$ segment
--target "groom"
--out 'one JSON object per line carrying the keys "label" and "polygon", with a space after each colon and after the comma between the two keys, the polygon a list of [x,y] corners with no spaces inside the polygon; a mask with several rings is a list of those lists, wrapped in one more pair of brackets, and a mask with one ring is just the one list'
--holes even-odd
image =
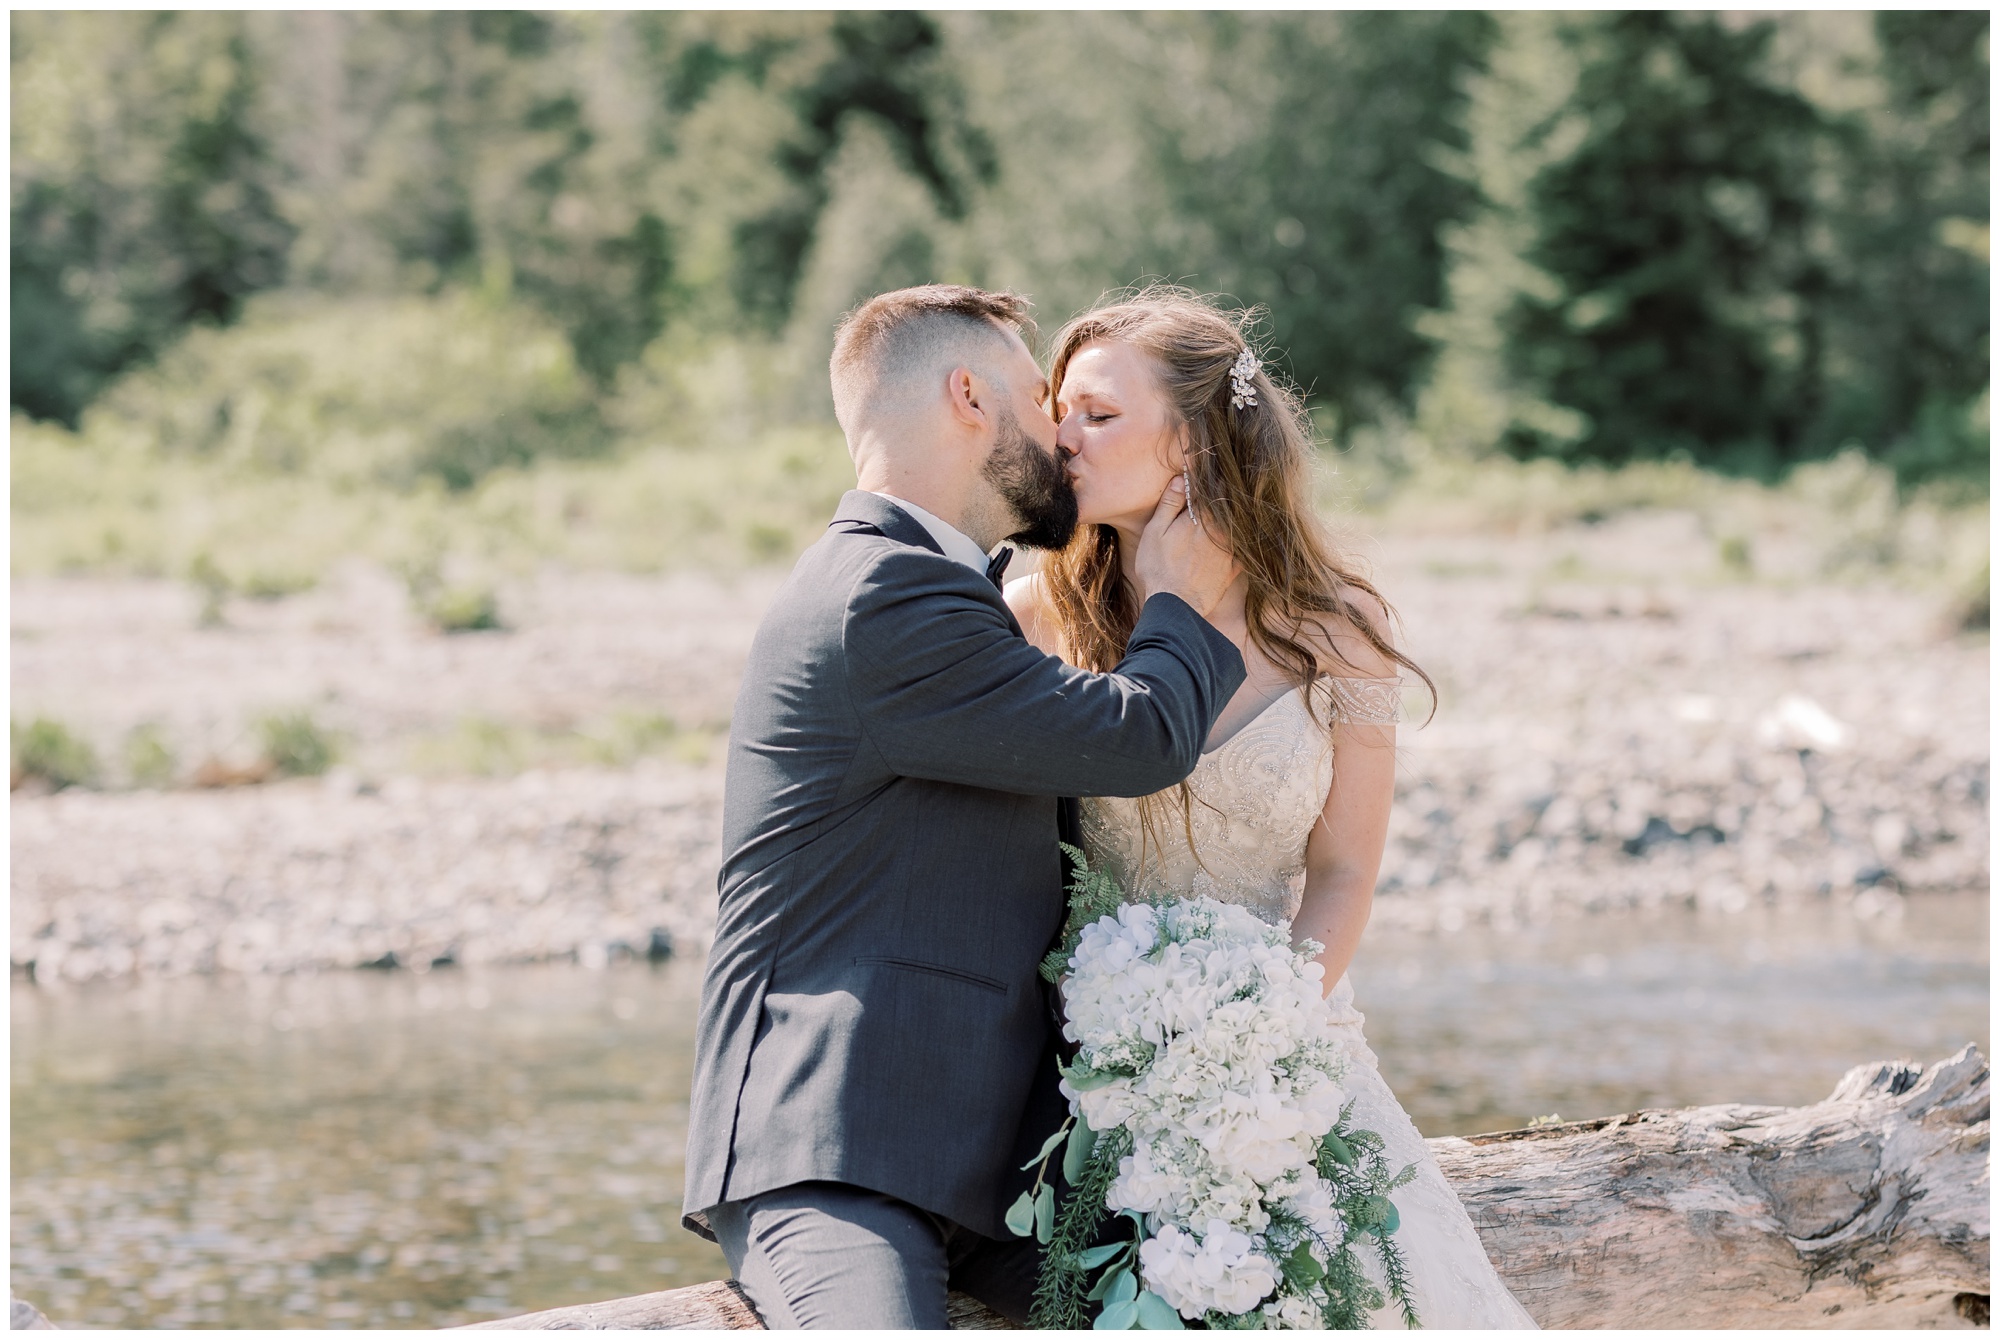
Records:
{"label": "groom", "polygon": [[941,284],[881,295],[850,314],[838,329],[831,366],[834,404],[859,476],[822,539],[804,554],[758,629],[733,717],[726,775],[719,919],[703,988],[691,1104],[685,1222],[720,1244],[742,1286],[771,1328],[944,1328],[947,1288],[962,1289],[1016,1320],[1026,1320],[1037,1250],[1002,1226],[1010,1175],[1047,1131],[1022,1129],[1032,1089],[1046,1095],[1053,1026],[1037,970],[1065,915],[1057,797],[1149,794],[1175,785],[1193,769],[1213,720],[1245,675],[1235,647],[1204,620],[1236,572],[1169,491],[1136,553],[1143,608],[1124,659],[1110,674],[1083,673],[1029,645],[999,594],[1000,540],[1060,548],[1076,528],[1076,505],[1046,405],[1048,387],[1021,337],[1026,304],[1015,296]]}

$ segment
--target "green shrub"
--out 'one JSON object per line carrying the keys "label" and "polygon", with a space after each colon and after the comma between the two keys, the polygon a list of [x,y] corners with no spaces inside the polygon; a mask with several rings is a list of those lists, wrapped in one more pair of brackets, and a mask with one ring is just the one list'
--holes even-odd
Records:
{"label": "green shrub", "polygon": [[119,380],[84,416],[82,436],[97,443],[125,443],[149,454],[210,459],[267,474],[309,476],[349,488],[368,484],[406,490],[427,477],[460,492],[501,466],[526,464],[539,458],[598,456],[611,444],[591,381],[580,372],[563,336],[526,310],[463,293],[438,297],[331,299],[270,295],[252,301],[240,323],[227,329],[194,329],[150,367]]}
{"label": "green shrub", "polygon": [[16,784],[28,778],[41,778],[57,790],[92,783],[98,775],[98,763],[94,752],[88,743],[70,732],[65,726],[45,716],[38,716],[24,728],[17,722],[10,722],[11,768]]}
{"label": "green shrub", "polygon": [[324,773],[334,760],[336,751],[330,734],[317,723],[309,711],[302,710],[290,713],[274,714],[262,719],[258,724],[264,755],[280,774],[295,776],[314,776]]}
{"label": "green shrub", "polygon": [[680,726],[672,717],[663,713],[619,712],[590,732],[579,732],[580,753],[589,761],[608,766],[626,766],[643,756],[683,746]]}
{"label": "green shrub", "polygon": [[760,561],[771,561],[789,554],[795,551],[795,542],[789,528],[761,523],[752,523],[747,529],[745,538],[749,552]]}
{"label": "green shrub", "polygon": [[198,552],[188,567],[187,578],[202,594],[202,605],[198,617],[199,626],[206,628],[220,627],[225,621],[226,603],[233,585],[207,551]]}
{"label": "green shrub", "polygon": [[427,775],[448,775],[511,776],[544,760],[547,751],[544,737],[529,729],[487,716],[471,715],[460,718],[447,732],[419,737],[411,743],[404,763],[411,771]]}
{"label": "green shrub", "polygon": [[126,737],[125,758],[128,775],[135,786],[163,789],[172,784],[176,769],[176,759],[161,727],[154,723],[146,723],[134,728]]}
{"label": "green shrub", "polygon": [[489,589],[482,587],[457,587],[444,590],[427,601],[426,610],[429,619],[440,631],[449,633],[502,630],[505,626],[500,617],[496,595]]}
{"label": "green shrub", "polygon": [[240,587],[243,595],[252,601],[275,601],[310,590],[317,585],[317,577],[313,574],[288,568],[267,568],[250,572],[241,580]]}
{"label": "green shrub", "polygon": [[1953,608],[1951,619],[1956,631],[1968,633],[1985,633],[1990,631],[1990,565],[1983,565],[1976,580],[1968,584]]}

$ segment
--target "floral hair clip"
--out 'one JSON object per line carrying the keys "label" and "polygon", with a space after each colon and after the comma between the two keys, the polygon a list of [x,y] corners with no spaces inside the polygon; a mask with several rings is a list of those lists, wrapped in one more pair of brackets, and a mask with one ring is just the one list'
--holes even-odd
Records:
{"label": "floral hair clip", "polygon": [[1261,362],[1254,352],[1246,345],[1237,358],[1230,371],[1233,393],[1231,397],[1231,406],[1238,409],[1259,404],[1253,380],[1261,367]]}

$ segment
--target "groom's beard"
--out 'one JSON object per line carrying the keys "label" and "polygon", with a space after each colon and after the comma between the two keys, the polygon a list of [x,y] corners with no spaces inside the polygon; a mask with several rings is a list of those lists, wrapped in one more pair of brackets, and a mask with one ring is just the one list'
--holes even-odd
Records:
{"label": "groom's beard", "polygon": [[1056,550],[1067,546],[1077,527],[1078,504],[1060,452],[1044,453],[1032,439],[1022,431],[1017,419],[1008,411],[999,425],[1000,437],[984,468],[984,476],[1024,523],[1023,528],[1006,538],[1016,543],[1040,550]]}

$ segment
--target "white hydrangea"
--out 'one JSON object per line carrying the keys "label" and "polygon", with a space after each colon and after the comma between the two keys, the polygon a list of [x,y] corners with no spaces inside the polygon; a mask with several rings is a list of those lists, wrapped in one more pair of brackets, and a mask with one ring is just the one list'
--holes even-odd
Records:
{"label": "white hydrangea", "polygon": [[1134,1142],[1106,1196],[1109,1209],[1141,1212],[1154,1233],[1140,1249],[1147,1285],[1191,1319],[1211,1310],[1239,1314],[1273,1301],[1266,1318],[1285,1326],[1320,1324],[1310,1301],[1280,1290],[1281,1275],[1261,1242],[1277,1207],[1336,1240],[1342,1226],[1316,1166],[1319,1139],[1335,1124],[1343,1103],[1341,1053],[1322,994],[1323,969],[1309,957],[1318,946],[1294,947],[1283,929],[1264,924],[1246,909],[1201,898],[1159,907],[1133,903],[1083,929],[1064,990],[1068,1037],[1079,1045],[1077,1078],[1063,1089],[1089,1126],[1100,1131],[1125,1126]]}
{"label": "white hydrangea", "polygon": [[1296,1293],[1284,1293],[1263,1308],[1267,1321],[1267,1328],[1288,1329],[1324,1329],[1324,1321],[1314,1303],[1309,1299]]}
{"label": "white hydrangea", "polygon": [[1141,1272],[1147,1287],[1191,1320],[1211,1310],[1240,1314],[1256,1306],[1275,1289],[1279,1275],[1275,1264],[1256,1250],[1252,1238],[1220,1220],[1210,1220],[1201,1239],[1169,1223],[1140,1247]]}

